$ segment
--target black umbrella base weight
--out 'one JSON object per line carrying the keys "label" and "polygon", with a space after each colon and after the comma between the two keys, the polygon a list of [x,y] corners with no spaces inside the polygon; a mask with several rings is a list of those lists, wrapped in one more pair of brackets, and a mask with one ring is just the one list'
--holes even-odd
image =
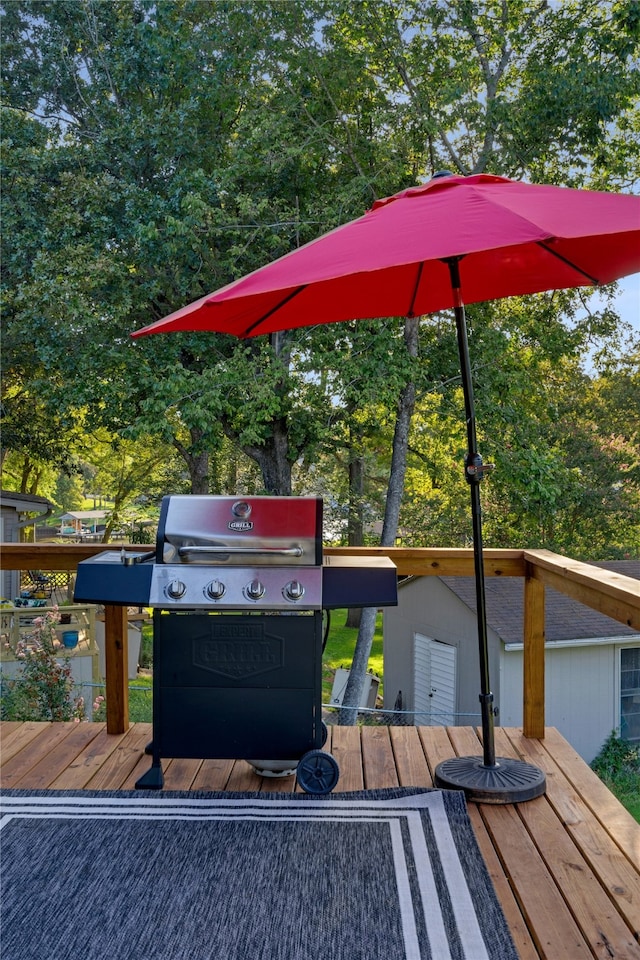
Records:
{"label": "black umbrella base weight", "polygon": [[467,799],[474,802],[499,804],[516,803],[530,800],[544,794],[546,787],[546,779],[544,773],[536,767],[516,759],[497,757],[494,766],[486,766],[482,757],[455,757],[442,762],[435,768],[434,783],[437,788],[463,790]]}

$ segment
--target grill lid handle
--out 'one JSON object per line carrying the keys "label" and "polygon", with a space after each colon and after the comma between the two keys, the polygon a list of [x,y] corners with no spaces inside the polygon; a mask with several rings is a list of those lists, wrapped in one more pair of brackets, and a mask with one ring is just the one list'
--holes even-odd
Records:
{"label": "grill lid handle", "polygon": [[301,557],[304,552],[302,547],[297,545],[286,548],[278,548],[239,546],[188,546],[180,547],[178,551],[180,557],[187,560],[192,556],[201,559],[210,556],[219,559],[229,555],[268,556]]}

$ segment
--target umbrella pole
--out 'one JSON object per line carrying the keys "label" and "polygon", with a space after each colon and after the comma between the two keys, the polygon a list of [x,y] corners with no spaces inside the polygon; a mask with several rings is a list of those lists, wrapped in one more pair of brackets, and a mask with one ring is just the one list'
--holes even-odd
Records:
{"label": "umbrella pole", "polygon": [[490,684],[484,572],[480,484],[485,473],[493,468],[492,464],[484,464],[477,448],[475,407],[464,304],[462,297],[458,257],[446,260],[449,269],[454,298],[454,308],[465,408],[467,435],[467,453],[465,459],[465,478],[470,485],[476,595],[478,642],[481,688],[480,696],[483,743],[483,757],[456,757],[439,764],[435,771],[435,786],[463,790],[468,798],[477,802],[513,803],[531,799],[545,792],[545,774],[533,765],[509,758],[496,759],[495,748],[493,697]]}
{"label": "umbrella pole", "polygon": [[471,495],[471,518],[473,533],[473,557],[476,586],[476,601],[478,628],[478,652],[480,663],[480,711],[482,719],[482,738],[485,766],[492,767],[496,763],[495,739],[493,725],[493,696],[489,674],[489,643],[487,633],[487,614],[482,535],[482,505],[480,499],[480,483],[486,471],[493,468],[493,464],[483,464],[477,445],[475,409],[464,306],[457,302],[454,308],[461,370],[467,428],[467,453],[464,464],[464,471]]}
{"label": "umbrella pole", "polygon": [[491,469],[494,465],[484,465],[477,448],[477,442],[474,395],[469,352],[465,311],[461,296],[458,264],[457,260],[449,263],[455,301],[454,310],[464,398],[467,435],[467,452],[465,460],[465,476],[470,488],[476,596],[478,642],[481,688],[480,696],[484,762],[485,766],[495,766],[493,695],[491,691],[489,666],[483,552],[482,520],[480,486],[484,473]]}

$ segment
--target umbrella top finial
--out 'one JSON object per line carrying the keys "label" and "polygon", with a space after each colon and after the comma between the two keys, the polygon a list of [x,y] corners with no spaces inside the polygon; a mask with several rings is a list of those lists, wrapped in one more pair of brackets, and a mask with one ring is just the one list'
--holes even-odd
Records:
{"label": "umbrella top finial", "polygon": [[445,177],[453,176],[455,175],[452,171],[444,169],[446,170],[440,170],[433,174],[432,180]]}

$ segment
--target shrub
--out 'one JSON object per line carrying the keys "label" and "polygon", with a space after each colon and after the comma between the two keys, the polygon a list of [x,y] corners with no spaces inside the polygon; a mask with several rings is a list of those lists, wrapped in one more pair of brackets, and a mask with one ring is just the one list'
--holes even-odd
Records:
{"label": "shrub", "polygon": [[16,654],[20,665],[17,675],[13,678],[2,677],[2,698],[0,708],[0,718],[9,720],[30,721],[79,721],[84,719],[84,698],[74,693],[74,684],[69,655],[59,651],[55,627],[61,617],[56,610],[47,612],[44,616],[35,618],[33,622],[33,633],[19,642]]}
{"label": "shrub", "polygon": [[640,747],[619,736],[614,729],[606,739],[599,753],[591,764],[592,769],[617,797],[636,819],[640,819]]}

